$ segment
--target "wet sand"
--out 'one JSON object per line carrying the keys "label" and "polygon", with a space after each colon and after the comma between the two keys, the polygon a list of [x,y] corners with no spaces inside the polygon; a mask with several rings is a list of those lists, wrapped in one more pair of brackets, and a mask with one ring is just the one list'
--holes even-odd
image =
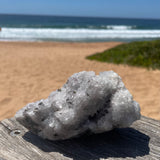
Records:
{"label": "wet sand", "polygon": [[14,116],[17,110],[18,110],[27,104],[27,103],[42,99],[47,98],[50,93],[54,90],[61,87],[66,81],[69,76],[76,72],[79,72],[84,70],[88,71],[92,70],[96,72],[97,74],[102,71],[108,70],[112,70],[118,73],[133,96],[135,100],[139,102],[141,107],[141,114],[156,119],[160,119],[160,70],[151,71],[143,68],[131,67],[123,65],[118,65],[98,62],[85,59],[86,56],[105,50],[120,44],[119,42],[93,43],[80,43],[46,42],[0,42],[0,120]]}

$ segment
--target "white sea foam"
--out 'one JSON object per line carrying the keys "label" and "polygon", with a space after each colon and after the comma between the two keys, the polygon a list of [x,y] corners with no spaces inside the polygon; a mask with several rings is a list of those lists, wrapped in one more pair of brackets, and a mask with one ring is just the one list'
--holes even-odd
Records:
{"label": "white sea foam", "polygon": [[142,30],[130,29],[125,26],[114,26],[114,29],[72,29],[68,28],[62,29],[57,29],[37,28],[2,28],[2,30],[0,33],[0,40],[24,40],[28,41],[45,40],[77,40],[81,41],[86,40],[96,40],[117,39],[132,39],[151,38],[160,38],[160,30]]}
{"label": "white sea foam", "polygon": [[107,29],[118,30],[123,30],[132,29],[136,27],[137,26],[133,26],[119,25],[107,25],[106,27]]}

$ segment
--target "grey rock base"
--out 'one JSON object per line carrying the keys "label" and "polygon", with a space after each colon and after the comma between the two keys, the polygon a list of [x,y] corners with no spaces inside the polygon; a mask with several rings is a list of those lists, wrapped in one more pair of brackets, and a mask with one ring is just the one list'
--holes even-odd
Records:
{"label": "grey rock base", "polygon": [[86,132],[96,133],[100,133],[105,132],[111,130],[116,127],[127,127],[131,125],[134,121],[140,119],[140,109],[139,105],[135,100],[134,102],[132,96],[130,93],[125,87],[120,77],[115,72],[111,71],[100,72],[100,75],[96,75],[93,71],[88,72],[84,71],[83,72],[77,73],[71,76],[63,87],[51,93],[47,99],[41,100],[34,103],[29,104],[16,113],[15,117],[18,121],[32,132],[36,134],[45,139],[55,140],[66,139],[80,135]]}

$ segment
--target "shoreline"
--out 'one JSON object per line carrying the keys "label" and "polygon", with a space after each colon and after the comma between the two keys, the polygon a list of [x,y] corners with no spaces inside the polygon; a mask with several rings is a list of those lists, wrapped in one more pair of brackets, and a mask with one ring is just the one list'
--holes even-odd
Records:
{"label": "shoreline", "polygon": [[66,81],[68,77],[77,72],[84,70],[88,71],[91,70],[95,71],[97,75],[99,71],[113,70],[121,76],[124,83],[126,87],[131,93],[136,101],[140,103],[141,111],[142,115],[143,115],[156,119],[160,120],[160,108],[159,93],[160,87],[159,83],[160,75],[160,70],[149,70],[142,68],[136,67],[132,67],[125,65],[119,65],[94,61],[87,60],[85,57],[92,54],[98,53],[122,43],[122,42],[61,42],[42,42],[10,41],[0,41],[0,111],[0,120],[14,116],[17,111],[28,103],[38,100],[43,99],[48,97],[50,93],[63,85]]}

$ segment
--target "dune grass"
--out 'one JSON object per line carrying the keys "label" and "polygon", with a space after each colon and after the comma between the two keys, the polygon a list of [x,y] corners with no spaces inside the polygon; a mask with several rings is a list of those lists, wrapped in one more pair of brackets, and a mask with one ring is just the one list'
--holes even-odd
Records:
{"label": "dune grass", "polygon": [[126,64],[132,66],[144,67],[150,69],[160,69],[160,40],[155,40],[153,41],[148,41],[134,42],[123,44],[120,45],[105,51],[104,52],[95,54],[87,57],[87,59],[100,61],[103,62],[119,64]]}

